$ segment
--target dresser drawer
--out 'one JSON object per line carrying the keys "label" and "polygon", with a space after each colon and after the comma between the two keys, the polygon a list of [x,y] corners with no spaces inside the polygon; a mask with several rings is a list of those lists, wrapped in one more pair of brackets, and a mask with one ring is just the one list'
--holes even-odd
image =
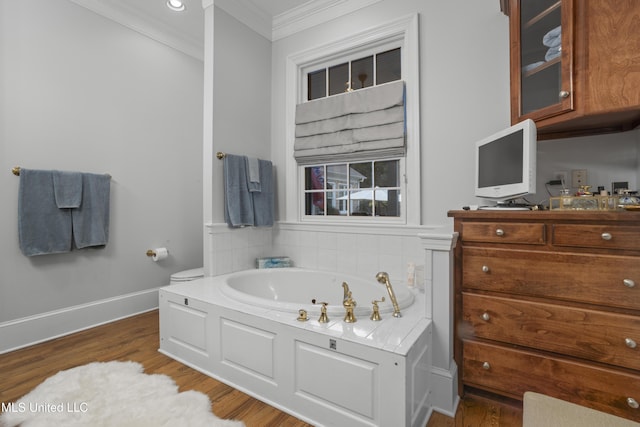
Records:
{"label": "dresser drawer", "polygon": [[636,421],[640,421],[640,409],[633,408],[635,402],[640,402],[640,376],[632,374],[627,371],[620,371],[582,363],[545,354],[533,352],[486,343],[471,341],[463,341],[463,360],[462,379],[465,384],[494,391],[500,394],[522,400],[525,391],[534,391]]}
{"label": "dresser drawer", "polygon": [[640,310],[640,260],[636,257],[626,256],[562,253],[465,247],[462,253],[462,285],[464,289],[475,289],[565,300]]}
{"label": "dresser drawer", "polygon": [[640,251],[640,227],[632,226],[590,225],[557,224],[552,226],[552,243],[557,246],[580,247],[610,249],[637,250]]}
{"label": "dresser drawer", "polygon": [[545,244],[545,228],[544,224],[530,223],[472,222],[463,222],[462,228],[461,238],[463,242],[513,243],[524,244]]}
{"label": "dresser drawer", "polygon": [[463,320],[472,326],[474,336],[573,356],[604,363],[640,370],[640,317],[584,309],[566,306],[475,294],[463,293]]}

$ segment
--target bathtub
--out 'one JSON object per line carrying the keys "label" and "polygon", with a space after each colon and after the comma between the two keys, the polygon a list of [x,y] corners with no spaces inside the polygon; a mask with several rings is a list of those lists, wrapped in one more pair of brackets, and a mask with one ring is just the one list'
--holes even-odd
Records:
{"label": "bathtub", "polygon": [[[402,318],[394,318],[386,289],[373,278],[367,278],[295,268],[266,270],[251,270],[175,284],[161,288],[159,292],[160,320],[160,352],[305,421],[316,426],[392,426],[425,427],[431,413],[431,345],[432,323],[425,315],[423,294],[391,280],[402,312]],[[347,282],[357,303],[355,323],[344,323],[342,282]],[[320,306],[310,303],[314,298],[319,302],[328,302],[329,323],[319,323]],[[384,295],[386,301],[379,304],[382,321],[370,320],[372,300],[381,300]],[[310,320],[303,322],[297,320],[300,308],[308,311]]]}
{"label": "bathtub", "polygon": [[[349,275],[295,268],[282,268],[278,269],[250,270],[227,275],[221,287],[221,292],[231,299],[257,307],[295,313],[301,308],[309,312],[318,311],[318,307],[311,302],[315,299],[317,304],[327,302],[327,314],[332,315],[344,314],[342,303],[344,294],[342,283],[347,283],[354,299],[357,303],[354,313],[358,316],[371,315],[372,301],[385,301],[378,303],[380,314],[393,313],[393,308],[385,286],[377,282],[374,277],[369,280]],[[412,292],[398,283],[393,289],[401,311],[412,305],[415,298]]]}

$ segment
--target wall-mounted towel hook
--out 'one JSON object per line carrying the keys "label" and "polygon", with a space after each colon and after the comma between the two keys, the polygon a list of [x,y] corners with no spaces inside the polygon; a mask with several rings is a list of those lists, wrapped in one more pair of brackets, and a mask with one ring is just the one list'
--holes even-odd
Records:
{"label": "wall-mounted towel hook", "polygon": [[224,152],[220,152],[220,151],[216,153],[216,155],[217,159],[221,160],[225,158],[226,154]]}

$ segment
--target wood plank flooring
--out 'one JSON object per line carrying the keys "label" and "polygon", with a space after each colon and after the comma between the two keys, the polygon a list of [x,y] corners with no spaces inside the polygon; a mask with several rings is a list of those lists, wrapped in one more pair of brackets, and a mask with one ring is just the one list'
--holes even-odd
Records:
{"label": "wood plank flooring", "polygon": [[[23,349],[0,355],[0,402],[8,403],[17,400],[47,378],[62,370],[97,361],[130,360],[141,363],[148,374],[159,373],[172,377],[181,391],[196,390],[208,395],[212,403],[212,411],[220,418],[241,420],[249,427],[307,427],[311,425],[302,421],[159,353],[159,335],[158,314],[156,310]],[[455,419],[435,412],[426,427],[522,427],[521,408],[502,404],[478,397],[467,397],[459,406]]]}

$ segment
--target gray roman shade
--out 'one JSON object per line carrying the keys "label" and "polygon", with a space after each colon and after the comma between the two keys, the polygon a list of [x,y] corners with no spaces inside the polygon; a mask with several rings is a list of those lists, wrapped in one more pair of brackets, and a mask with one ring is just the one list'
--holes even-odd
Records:
{"label": "gray roman shade", "polygon": [[403,81],[396,81],[368,88],[298,104],[296,108],[296,122],[294,156],[299,164],[324,163],[330,162],[372,159],[405,155],[405,93]]}

